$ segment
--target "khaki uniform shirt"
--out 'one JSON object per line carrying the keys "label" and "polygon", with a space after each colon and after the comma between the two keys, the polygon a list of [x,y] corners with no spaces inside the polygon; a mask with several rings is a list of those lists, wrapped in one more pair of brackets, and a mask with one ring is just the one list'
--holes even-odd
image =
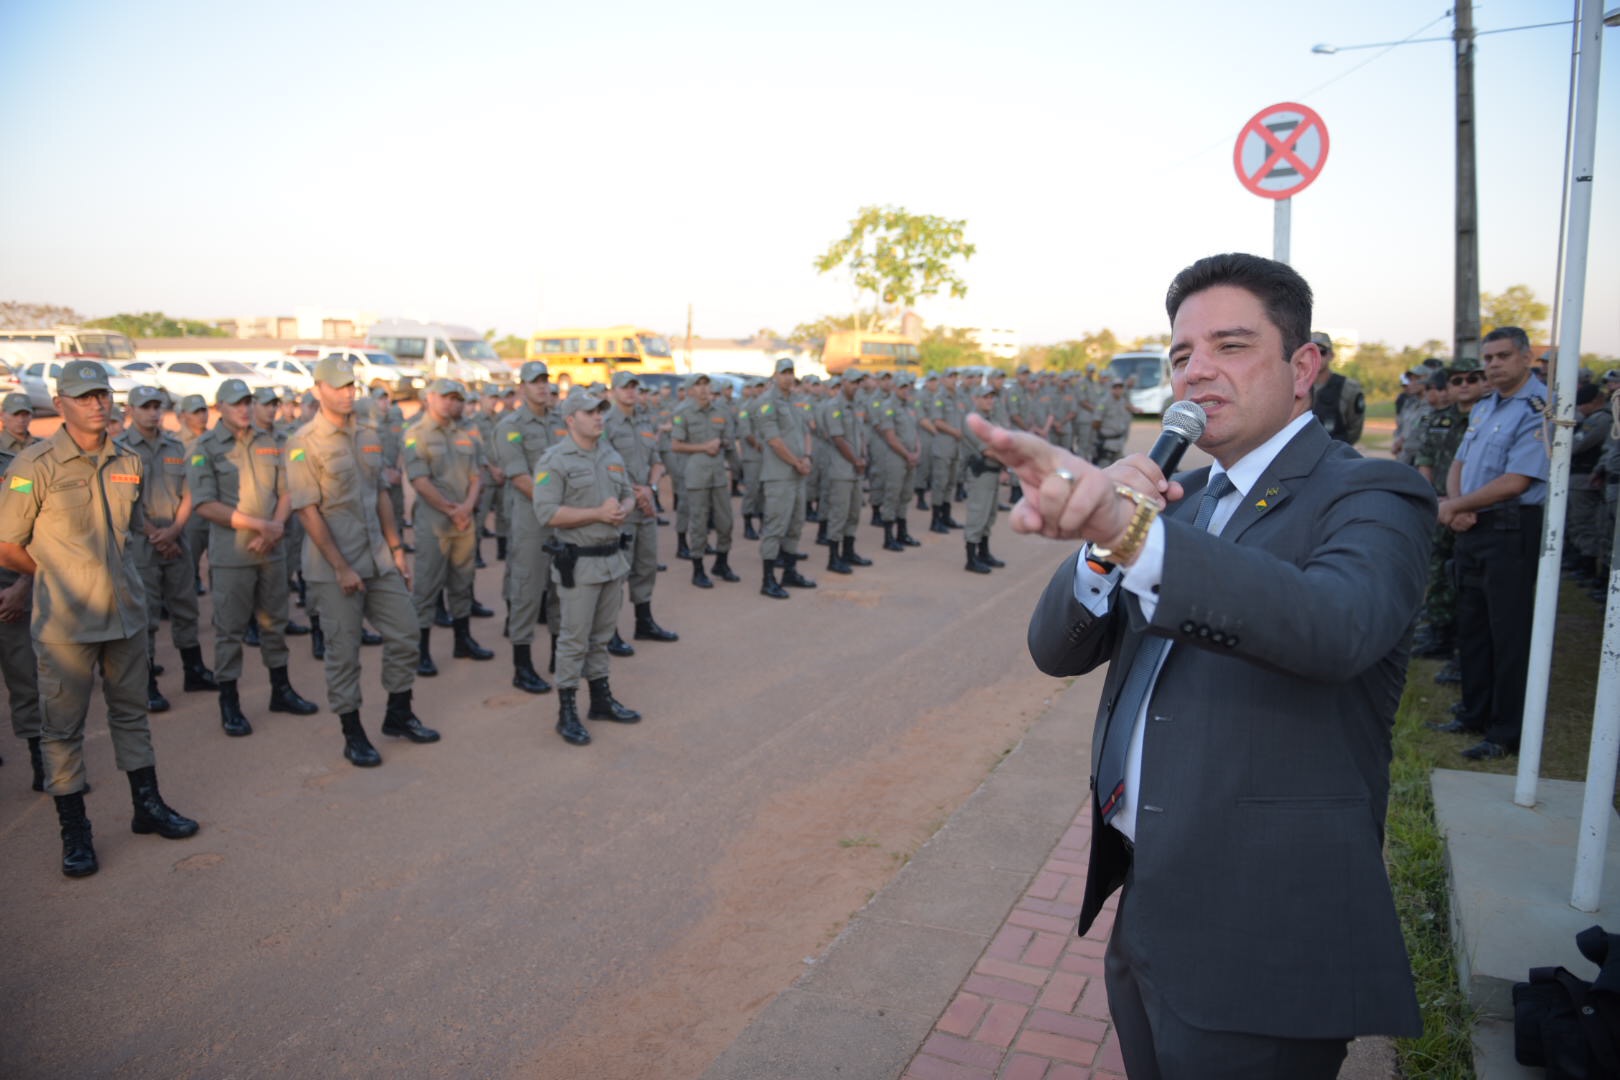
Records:
{"label": "khaki uniform shirt", "polygon": [[[944,423],[960,433],[963,427],[964,417],[959,397],[941,386],[937,391],[925,398],[925,413],[934,423]],[[935,455],[945,457],[953,456],[957,451],[958,439],[942,432],[936,432],[931,439],[930,451]]]}
{"label": "khaki uniform shirt", "polygon": [[122,447],[140,456],[144,467],[144,477],[141,498],[145,521],[150,525],[163,528],[173,524],[183,503],[188,484],[185,449],[176,435],[161,428],[155,440],[146,440],[132,426],[117,440]]}
{"label": "khaki uniform shirt", "polygon": [[[25,442],[13,439],[4,432],[0,432],[0,479],[8,472],[16,454],[35,441],[31,437]],[[21,575],[7,568],[0,567],[0,588],[6,588],[15,583]]]}
{"label": "khaki uniform shirt", "polygon": [[769,446],[771,439],[780,438],[791,453],[800,458],[808,456],[810,449],[807,443],[807,415],[773,385],[758,401],[758,436],[765,447],[761,476],[764,481],[796,479],[800,475]]}
{"label": "khaki uniform shirt", "polygon": [[736,422],[735,431],[739,460],[745,463],[760,462],[762,451],[748,442],[749,436],[758,439],[757,420],[758,400],[746,398],[740,403],[736,413]]}
{"label": "khaki uniform shirt", "polygon": [[1131,414],[1124,396],[1115,399],[1111,391],[1099,406],[1097,415],[1100,421],[1099,436],[1106,439],[1122,439],[1128,435],[1131,423]]}
{"label": "khaki uniform shirt", "polygon": [[526,405],[503,416],[496,428],[494,453],[496,462],[506,475],[533,475],[540,458],[555,442],[553,417],[549,413],[539,417]]}
{"label": "khaki uniform shirt", "polygon": [[14,456],[34,440],[30,437],[24,440],[17,440],[8,433],[0,431],[0,452]]}
{"label": "khaki uniform shirt", "polygon": [[[309,506],[317,507],[343,559],[363,579],[378,578],[395,567],[380,521],[377,496],[385,487],[381,479],[382,444],[377,430],[352,419],[340,427],[319,414],[294,434],[286,446],[287,478],[291,507],[295,512]],[[313,542],[304,543],[301,571],[308,582],[336,582],[338,574]]]}
{"label": "khaki uniform shirt", "polygon": [[[239,439],[224,422],[219,422],[193,444],[189,458],[189,472],[194,508],[213,501],[256,518],[273,518],[280,496],[286,492],[282,450],[275,437],[249,425]],[[216,567],[256,566],[282,558],[283,550],[280,543],[265,557],[247,550],[258,533],[209,522],[209,563]]]}
{"label": "khaki uniform shirt", "polygon": [[721,440],[721,452],[712,456],[704,452],[683,453],[685,486],[689,489],[702,489],[726,486],[730,481],[724,449],[735,440],[735,433],[729,413],[716,399],[706,408],[701,408],[693,401],[677,411],[672,420],[674,441],[700,444],[716,438]]}
{"label": "khaki uniform shirt", "polygon": [[[534,513],[541,526],[548,528],[559,507],[597,508],[610,498],[621,501],[631,497],[632,490],[622,457],[602,438],[593,451],[585,451],[569,436],[548,449],[539,461],[534,478]],[[629,575],[630,565],[626,552],[619,550],[612,555],[581,557],[574,568],[575,584],[586,585],[613,581]],[[620,528],[602,521],[581,526],[555,530],[556,540],[584,547],[619,544]]]}
{"label": "khaki uniform shirt", "polygon": [[902,447],[913,453],[920,453],[920,431],[915,410],[911,404],[904,402],[896,395],[888,400],[877,417],[876,428],[878,435],[873,444],[875,449],[892,457],[898,457],[882,436],[882,432],[893,431]]}
{"label": "khaki uniform shirt", "polygon": [[[474,479],[484,462],[480,437],[476,431],[464,426],[440,426],[427,413],[407,430],[405,437],[406,476],[411,481],[426,476],[447,500],[458,504],[465,501]],[[421,499],[417,506],[437,516],[439,512]]]}
{"label": "khaki uniform shirt", "polygon": [[[651,472],[657,445],[656,419],[649,410],[638,408],[628,416],[615,404],[610,407],[605,421],[603,437],[623,459],[631,485],[650,486]],[[651,519],[637,507],[625,519],[628,524],[641,524]]]}
{"label": "khaki uniform shirt", "polygon": [[853,403],[845,400],[841,394],[825,402],[822,413],[822,426],[831,447],[829,475],[834,480],[854,480],[857,476],[853,464],[844,457],[831,440],[835,437],[841,437],[847,442],[858,460],[864,461],[867,453],[867,434],[862,420],[855,412]]}
{"label": "khaki uniform shirt", "polygon": [[0,494],[0,541],[23,546],[38,566],[33,592],[32,637],[41,642],[92,643],[128,639],[145,633],[147,619],[145,593],[133,554],[127,550],[131,531],[144,524],[139,504],[143,466],[140,457],[107,438],[98,452],[82,452],[64,426],[48,438],[34,441],[13,459]]}

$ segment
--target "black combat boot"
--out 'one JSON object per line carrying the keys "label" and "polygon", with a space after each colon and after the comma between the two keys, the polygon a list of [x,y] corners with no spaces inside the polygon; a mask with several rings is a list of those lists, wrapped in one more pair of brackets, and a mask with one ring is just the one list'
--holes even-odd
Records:
{"label": "black combat boot", "polygon": [[226,735],[234,737],[252,735],[252,727],[241,709],[236,680],[220,680],[219,685],[219,703],[222,726]]}
{"label": "black combat boot", "polygon": [[341,729],[344,739],[344,757],[354,766],[364,768],[375,767],[382,763],[382,757],[368,739],[360,720],[360,715],[358,711],[340,714]]}
{"label": "black combat boot", "polygon": [[383,643],[383,639],[381,635],[372,631],[362,623],[361,632],[361,642],[362,646],[378,646]]}
{"label": "black combat boot", "polygon": [[664,642],[674,642],[679,640],[678,634],[663,628],[657,624],[652,615],[650,600],[634,604],[635,620],[634,638],[638,640],[648,640]]}
{"label": "black combat boot", "polygon": [[735,583],[740,581],[740,577],[729,567],[729,552],[720,552],[715,556],[711,571],[718,578],[729,583]]}
{"label": "black combat boot", "polygon": [[256,617],[250,621],[243,635],[243,646],[250,647],[256,648],[261,646],[261,641],[259,628]]}
{"label": "black combat boot", "polygon": [[753,523],[754,519],[754,515],[744,515],[745,528],[744,533],[745,540],[755,541],[759,539],[758,533]]}
{"label": "black combat boot", "polygon": [[41,737],[36,736],[26,739],[32,774],[32,791],[41,792],[45,791],[43,757],[41,746]]}
{"label": "black combat boot", "polygon": [[819,523],[814,543],[824,545],[830,542],[827,535],[828,523],[825,519]]}
{"label": "black combat boot", "polygon": [[881,507],[875,504],[872,509],[871,518],[871,526],[883,526],[884,524],[881,515]]}
{"label": "black combat boot", "polygon": [[432,677],[437,675],[438,671],[430,652],[430,642],[431,628],[424,628],[420,630],[419,650],[419,659],[417,667],[417,674],[426,677]]}
{"label": "black combat boot", "polygon": [[577,712],[576,700],[577,688],[558,689],[559,710],[556,731],[568,743],[579,746],[589,745],[591,737],[581,722]]}
{"label": "black combat boot", "polygon": [[613,698],[610,689],[608,677],[604,677],[588,680],[589,700],[587,719],[608,720],[621,723],[638,723],[641,719],[641,714],[624,706]]}
{"label": "black combat boot", "polygon": [[412,708],[412,690],[390,692],[381,730],[382,734],[393,737],[402,737],[414,743],[425,744],[439,741],[441,735],[435,730],[424,726],[415,715]]}
{"label": "black combat boot", "polygon": [[480,603],[474,595],[471,599],[469,611],[470,617],[487,618],[492,618],[495,614],[493,610],[488,608]]}
{"label": "black combat boot", "polygon": [[149,675],[147,691],[147,713],[163,713],[170,709],[170,703],[162,694],[157,685],[157,676],[149,670]]}
{"label": "black combat boot", "polygon": [[955,501],[965,502],[968,498],[965,487],[962,483],[958,483],[956,487],[955,496]]}
{"label": "black combat boot", "polygon": [[882,523],[884,534],[883,550],[895,552],[903,552],[906,548],[896,537],[896,523],[887,521]]}
{"label": "black combat boot", "polygon": [[817,587],[816,582],[801,575],[796,569],[797,557],[794,553],[781,552],[780,563],[782,570],[781,582],[785,586],[797,588],[812,589]]}
{"label": "black combat boot", "polygon": [[453,658],[469,658],[481,661],[493,659],[494,655],[493,651],[483,648],[470,634],[469,617],[462,617],[454,621]]}
{"label": "black combat boot", "polygon": [[314,703],[301,697],[291,685],[286,667],[270,669],[271,684],[272,688],[268,711],[290,713],[296,715],[312,715],[319,711],[319,707]]}
{"label": "black combat boot", "polygon": [[62,847],[62,874],[71,877],[83,877],[96,873],[99,867],[92,842],[92,829],[85,812],[83,792],[54,798],[61,831]]}
{"label": "black combat boot", "polygon": [[307,636],[310,632],[310,627],[289,618],[284,628],[284,634],[287,636]]}
{"label": "black combat boot", "polygon": [[508,540],[506,536],[497,536],[496,541],[496,556],[498,561],[505,561],[507,557],[508,544]]}
{"label": "black combat boot", "polygon": [[941,503],[933,508],[930,528],[930,532],[938,534],[948,534],[950,530],[944,521],[945,504]]}
{"label": "black combat boot", "polygon": [[960,530],[965,528],[964,524],[954,519],[951,515],[951,505],[948,501],[944,506],[943,521],[947,528],[953,530]]}
{"label": "black combat boot", "polygon": [[776,580],[774,563],[766,562],[763,568],[763,582],[760,590],[762,594],[772,598],[785,599],[789,598],[789,594]]}
{"label": "black combat boot", "polygon": [[307,608],[307,584],[301,570],[295,577],[297,599],[296,606],[300,608]]}
{"label": "black combat boot", "polygon": [[442,590],[435,600],[435,607],[433,621],[435,626],[449,628],[453,626],[454,622],[445,604]]}
{"label": "black combat boot", "polygon": [[480,529],[475,540],[475,560],[474,565],[475,569],[484,569],[487,565],[482,553],[482,541],[486,530]]}
{"label": "black combat boot", "polygon": [[691,559],[693,568],[692,579],[692,584],[696,587],[704,589],[713,589],[713,583],[706,573],[704,559],[700,557]]}
{"label": "black combat boot", "polygon": [[916,495],[915,506],[920,513],[929,510],[926,500],[925,495],[925,489],[919,488],[914,490]]}
{"label": "black combat boot", "polygon": [[902,515],[896,522],[896,538],[904,547],[920,547],[921,543],[910,535],[907,519]]}
{"label": "black combat boot", "polygon": [[201,646],[189,646],[180,650],[184,675],[183,691],[188,692],[217,691],[218,685],[213,672],[204,665]]}
{"label": "black combat boot", "polygon": [[548,673],[555,675],[556,665],[557,635],[551,635],[550,640],[548,669]]}
{"label": "black combat boot", "polygon": [[512,646],[514,667],[513,686],[532,694],[548,693],[552,687],[533,668],[530,644],[515,644]]}
{"label": "black combat boot", "polygon": [[321,626],[319,615],[311,615],[311,647],[313,659],[324,660],[326,647],[324,632]]}
{"label": "black combat boot", "polygon": [[1006,566],[1005,562],[994,557],[989,550],[988,537],[978,542],[978,554],[980,561],[984,563],[993,569],[1000,569]]}
{"label": "black combat boot", "polygon": [[617,657],[628,657],[636,655],[634,647],[624,641],[616,629],[607,646],[607,650],[610,655]]}
{"label": "black combat boot", "polygon": [[981,560],[978,553],[978,545],[970,541],[965,544],[967,557],[965,567],[965,571],[982,574],[991,574],[992,568]]}
{"label": "black combat boot", "polygon": [[872,561],[856,553],[854,546],[855,538],[847,536],[843,539],[842,550],[842,561],[852,567],[867,567],[873,565]]}
{"label": "black combat boot", "polygon": [[846,575],[853,574],[852,567],[841,558],[838,543],[831,543],[828,548],[828,560],[826,568],[829,572]]}
{"label": "black combat boot", "polygon": [[684,534],[678,538],[677,554],[677,558],[684,559],[690,559],[693,557],[689,548]]}
{"label": "black combat boot", "polygon": [[133,806],[132,831],[137,834],[157,834],[167,839],[184,839],[195,835],[199,829],[198,823],[177,813],[164,802],[159,791],[154,765],[128,772]]}

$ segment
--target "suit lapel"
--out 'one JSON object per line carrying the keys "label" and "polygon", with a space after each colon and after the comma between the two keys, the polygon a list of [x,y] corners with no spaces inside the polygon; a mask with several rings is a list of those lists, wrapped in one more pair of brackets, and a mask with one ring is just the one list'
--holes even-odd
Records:
{"label": "suit lapel", "polygon": [[1221,538],[1238,543],[1246,531],[1262,517],[1274,513],[1292,494],[1290,480],[1296,484],[1309,476],[1332,441],[1320,424],[1307,424],[1277,455],[1255,483],[1221,533]]}

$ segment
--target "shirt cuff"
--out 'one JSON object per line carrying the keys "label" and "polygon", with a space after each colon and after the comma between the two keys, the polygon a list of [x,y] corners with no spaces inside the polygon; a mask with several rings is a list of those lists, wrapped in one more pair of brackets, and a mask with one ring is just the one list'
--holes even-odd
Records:
{"label": "shirt cuff", "polygon": [[1077,558],[1073,589],[1076,601],[1096,617],[1103,617],[1108,613],[1113,592],[1121,577],[1121,571],[1117,568],[1106,574],[1098,574],[1087,562],[1090,551],[1090,544],[1083,546]]}
{"label": "shirt cuff", "polygon": [[1160,585],[1162,578],[1164,554],[1164,523],[1156,518],[1152,523],[1143,546],[1134,563],[1121,569],[1123,587],[1137,596],[1144,617],[1151,620],[1155,612]]}

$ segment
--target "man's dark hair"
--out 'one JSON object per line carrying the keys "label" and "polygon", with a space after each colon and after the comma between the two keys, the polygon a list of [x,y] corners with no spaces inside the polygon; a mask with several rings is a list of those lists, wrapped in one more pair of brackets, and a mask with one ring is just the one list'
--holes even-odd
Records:
{"label": "man's dark hair", "polygon": [[1523,329],[1515,326],[1504,326],[1492,330],[1484,336],[1482,343],[1488,343],[1500,340],[1510,340],[1520,351],[1528,351],[1530,347],[1529,337]]}
{"label": "man's dark hair", "polygon": [[1191,296],[1216,286],[1229,285],[1244,289],[1259,299],[1267,316],[1281,332],[1284,360],[1288,361],[1297,350],[1309,341],[1313,298],[1309,285],[1297,272],[1284,263],[1245,253],[1227,253],[1202,258],[1177,274],[1167,291],[1166,308],[1172,324],[1182,303]]}

